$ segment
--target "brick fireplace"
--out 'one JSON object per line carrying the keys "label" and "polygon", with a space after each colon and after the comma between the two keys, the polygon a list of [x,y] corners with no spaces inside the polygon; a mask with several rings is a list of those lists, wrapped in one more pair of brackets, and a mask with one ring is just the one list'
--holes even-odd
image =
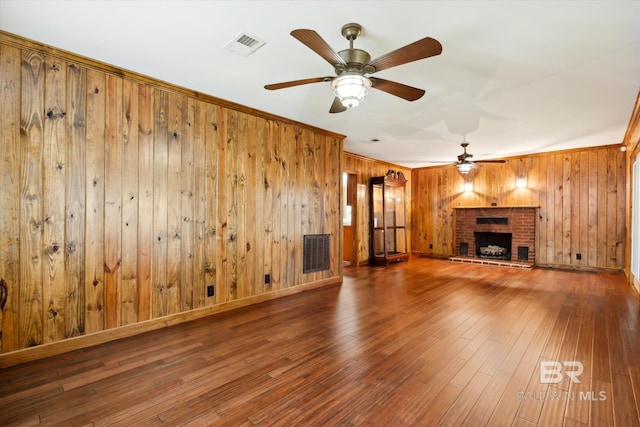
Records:
{"label": "brick fireplace", "polygon": [[473,259],[486,260],[499,260],[535,264],[535,230],[537,207],[531,206],[515,206],[513,207],[460,207],[455,209],[455,256]]}

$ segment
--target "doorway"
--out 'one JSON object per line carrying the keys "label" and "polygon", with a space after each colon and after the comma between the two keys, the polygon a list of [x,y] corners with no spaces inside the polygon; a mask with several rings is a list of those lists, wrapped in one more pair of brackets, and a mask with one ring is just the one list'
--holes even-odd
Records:
{"label": "doorway", "polygon": [[344,265],[357,265],[357,236],[358,226],[356,218],[357,206],[357,175],[343,171],[342,187],[343,201],[342,200],[343,222],[343,259]]}

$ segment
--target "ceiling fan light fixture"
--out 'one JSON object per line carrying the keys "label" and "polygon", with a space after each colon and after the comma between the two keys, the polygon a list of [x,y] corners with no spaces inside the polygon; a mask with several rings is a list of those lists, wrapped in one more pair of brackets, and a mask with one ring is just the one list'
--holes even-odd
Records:
{"label": "ceiling fan light fixture", "polygon": [[347,108],[352,108],[358,106],[362,100],[363,100],[372,84],[370,79],[358,74],[344,74],[332,80],[331,84],[335,94],[340,100],[343,106]]}
{"label": "ceiling fan light fixture", "polygon": [[456,165],[458,169],[461,174],[465,175],[469,173],[473,167],[474,166],[470,163],[468,162],[461,162]]}

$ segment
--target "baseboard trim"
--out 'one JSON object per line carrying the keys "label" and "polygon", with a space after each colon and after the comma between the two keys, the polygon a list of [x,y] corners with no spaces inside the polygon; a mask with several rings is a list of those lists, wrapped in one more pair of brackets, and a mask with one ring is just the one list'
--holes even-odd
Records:
{"label": "baseboard trim", "polygon": [[70,338],[63,340],[0,354],[0,369],[9,367],[73,351],[155,330],[219,313],[283,297],[326,286],[342,283],[343,278],[339,276],[304,284],[259,295],[197,309],[190,311],[167,316],[107,330]]}
{"label": "baseboard trim", "polygon": [[540,264],[536,263],[536,268],[548,269],[565,270],[572,271],[589,272],[606,273],[623,274],[623,270],[621,269],[601,267],[596,267],[576,265],[556,264]]}

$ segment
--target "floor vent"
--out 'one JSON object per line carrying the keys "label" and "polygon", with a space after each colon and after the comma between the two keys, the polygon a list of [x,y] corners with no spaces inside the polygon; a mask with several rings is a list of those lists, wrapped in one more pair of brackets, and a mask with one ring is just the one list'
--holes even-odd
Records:
{"label": "floor vent", "polygon": [[316,235],[304,235],[303,260],[303,273],[308,273],[330,269],[330,234],[318,234]]}
{"label": "floor vent", "polygon": [[517,252],[518,260],[521,261],[528,261],[529,259],[529,247],[523,246],[518,246],[517,248]]}
{"label": "floor vent", "polygon": [[255,36],[247,34],[248,33],[241,32],[233,39],[227,43],[224,47],[225,49],[243,56],[248,56],[255,52],[258,49],[265,44],[265,41],[261,40]]}

